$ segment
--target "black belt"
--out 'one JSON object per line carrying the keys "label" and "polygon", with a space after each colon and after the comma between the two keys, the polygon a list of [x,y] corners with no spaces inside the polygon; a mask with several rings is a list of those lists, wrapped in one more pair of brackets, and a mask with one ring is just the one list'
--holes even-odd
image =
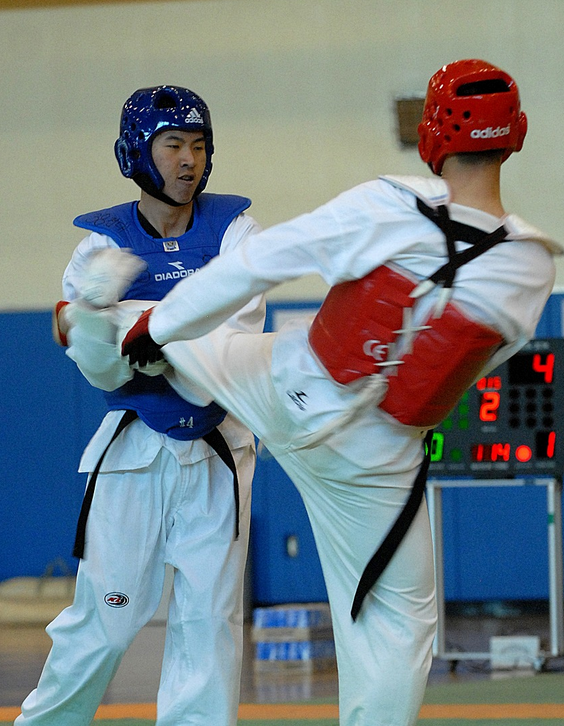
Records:
{"label": "black belt", "polygon": [[[99,472],[105,456],[111,445],[122,431],[139,416],[135,410],[126,410],[119,422],[116,429],[104,451],[101,455],[95,468],[90,477],[83,500],[78,521],[73,551],[73,555],[81,560],[84,556],[86,525]],[[235,463],[230,449],[220,431],[216,427],[210,432],[201,437],[217,454],[232,472],[233,477],[235,508],[235,540],[239,535],[239,511],[240,503],[238,477]]]}
{"label": "black belt", "polygon": [[407,532],[416,515],[421,503],[426,485],[427,476],[430,460],[433,431],[429,430],[424,438],[425,455],[408,498],[395,522],[364,570],[357,587],[351,611],[352,619],[356,620],[365,597],[386,568]]}
{"label": "black belt", "polygon": [[239,516],[240,502],[238,476],[236,467],[231,450],[220,431],[216,427],[213,430],[201,437],[217,454],[231,471],[233,475],[233,489],[235,505],[235,539],[239,538]]}

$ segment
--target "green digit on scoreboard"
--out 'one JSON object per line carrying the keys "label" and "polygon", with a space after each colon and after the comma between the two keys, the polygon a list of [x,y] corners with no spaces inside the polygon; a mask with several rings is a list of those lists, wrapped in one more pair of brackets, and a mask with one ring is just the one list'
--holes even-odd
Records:
{"label": "green digit on scoreboard", "polygon": [[437,462],[441,461],[443,457],[444,447],[444,434],[440,432],[434,432],[433,435],[431,445],[431,462]]}

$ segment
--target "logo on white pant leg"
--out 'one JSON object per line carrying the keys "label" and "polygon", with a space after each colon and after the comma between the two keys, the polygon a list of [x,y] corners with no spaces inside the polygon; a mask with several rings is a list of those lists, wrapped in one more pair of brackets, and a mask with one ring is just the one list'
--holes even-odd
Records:
{"label": "logo on white pant leg", "polygon": [[105,595],[104,601],[108,606],[116,608],[121,608],[126,606],[129,602],[129,597],[122,593],[116,592],[112,592]]}

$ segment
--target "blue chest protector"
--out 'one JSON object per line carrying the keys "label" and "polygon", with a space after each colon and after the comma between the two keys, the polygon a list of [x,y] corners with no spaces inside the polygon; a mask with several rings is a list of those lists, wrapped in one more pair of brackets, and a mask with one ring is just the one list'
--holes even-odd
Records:
{"label": "blue chest protector", "polygon": [[[218,253],[224,233],[233,219],[250,206],[250,199],[238,196],[201,193],[195,200],[192,228],[178,238],[153,238],[142,229],[137,216],[137,202],[132,202],[78,216],[73,222],[76,226],[110,236],[121,248],[128,248],[144,259],[148,267],[134,282],[123,299],[161,300],[178,281],[193,274]],[[214,402],[204,408],[188,403],[174,391],[163,376],[149,377],[136,372],[134,378],[119,389],[105,394],[109,410],[133,409],[149,427],[176,439],[189,440],[200,438],[210,432],[224,419],[226,412]]]}

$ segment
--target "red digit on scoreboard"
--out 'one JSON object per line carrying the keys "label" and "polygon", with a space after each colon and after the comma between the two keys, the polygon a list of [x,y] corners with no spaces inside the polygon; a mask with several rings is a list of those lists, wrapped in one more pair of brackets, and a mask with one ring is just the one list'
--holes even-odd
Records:
{"label": "red digit on scoreboard", "polygon": [[535,372],[543,374],[545,383],[553,383],[554,363],[555,357],[553,353],[546,354],[546,360],[543,364],[541,354],[538,353],[533,355],[532,367]]}
{"label": "red digit on scoreboard", "polygon": [[547,449],[547,458],[554,458],[555,449],[556,433],[553,431],[551,431],[548,436]]}
{"label": "red digit on scoreboard", "polygon": [[510,451],[511,449],[510,444],[506,443],[505,444],[497,443],[492,445],[492,449],[491,460],[496,462],[499,458],[504,461],[508,461],[510,457]]}
{"label": "red digit on scoreboard", "polygon": [[487,391],[481,394],[481,403],[479,411],[479,417],[481,421],[488,422],[497,421],[497,413],[500,403],[500,393],[492,391]]}

